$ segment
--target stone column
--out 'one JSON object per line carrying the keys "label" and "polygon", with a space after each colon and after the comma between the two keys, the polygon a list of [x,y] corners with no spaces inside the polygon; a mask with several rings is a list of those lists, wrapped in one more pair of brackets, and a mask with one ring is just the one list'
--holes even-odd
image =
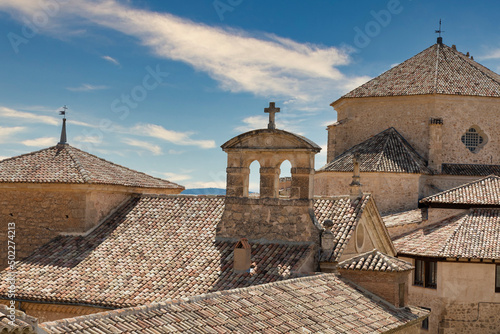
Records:
{"label": "stone column", "polygon": [[260,198],[277,198],[279,193],[279,177],[280,169],[273,167],[260,167]]}
{"label": "stone column", "polygon": [[240,167],[227,167],[226,172],[227,170],[227,179],[226,196],[233,197],[248,197],[249,179],[250,168]]}
{"label": "stone column", "polygon": [[429,123],[428,160],[428,167],[436,172],[441,173],[442,163],[442,132],[443,120],[440,118],[431,118]]}
{"label": "stone column", "polygon": [[313,197],[312,190],[313,192],[313,186],[312,181],[313,183],[314,168],[304,167],[295,167],[291,169],[292,179],[291,194],[291,198],[298,199],[309,199]]}

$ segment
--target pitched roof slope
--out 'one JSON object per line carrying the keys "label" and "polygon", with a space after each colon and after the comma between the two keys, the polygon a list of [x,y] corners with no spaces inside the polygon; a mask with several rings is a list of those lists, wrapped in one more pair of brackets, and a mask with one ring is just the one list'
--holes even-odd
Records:
{"label": "pitched roof slope", "polygon": [[409,262],[384,254],[379,251],[375,249],[371,251],[361,254],[349,259],[343,261],[339,263],[338,268],[343,269],[365,271],[396,272],[401,272],[410,270],[414,268]]}
{"label": "pitched roof slope", "polygon": [[417,308],[395,308],[374,298],[368,293],[364,293],[356,286],[341,279],[334,274],[323,274],[309,277],[293,279],[251,287],[220,292],[189,298],[183,301],[170,301],[133,308],[119,310],[45,323],[41,326],[49,333],[57,334],[70,333],[93,334],[98,333],[154,333],[159,332],[204,333],[383,333],[404,326],[408,326],[421,321],[428,315],[428,311]]}
{"label": "pitched roof slope", "polygon": [[402,136],[397,130],[392,127],[381,132],[359,144],[354,146],[335,158],[329,163],[322,167],[319,171],[327,171],[346,172],[353,171],[353,156],[357,154],[361,172],[383,172],[404,173],[431,174],[430,170],[426,167],[427,163]]}
{"label": "pitched roof slope", "polygon": [[321,224],[326,220],[332,220],[333,224],[331,231],[334,237],[334,246],[332,250],[328,251],[322,251],[319,261],[336,262],[339,260],[352,236],[353,233],[370,198],[370,194],[364,194],[362,197],[352,200],[348,196],[327,198],[316,198],[314,201],[314,210],[317,221]]}
{"label": "pitched roof slope", "polygon": [[450,218],[437,223],[411,232],[400,237],[393,241],[399,255],[409,255],[435,257],[468,258],[485,259],[500,259],[500,209],[490,209],[471,209],[467,213]]}
{"label": "pitched roof slope", "polygon": [[500,97],[500,75],[481,65],[460,52],[443,44],[436,43],[423,51],[346,94],[342,98],[416,95],[431,94],[443,94],[496,97]]}
{"label": "pitched roof slope", "polygon": [[495,175],[490,175],[488,177],[456,187],[422,199],[420,202],[426,204],[453,204],[476,205],[500,205],[500,177]]}
{"label": "pitched roof slope", "polygon": [[442,174],[453,175],[479,176],[487,176],[493,174],[500,175],[500,165],[495,165],[473,164],[442,164]]}
{"label": "pitched roof slope", "polygon": [[[141,305],[170,298],[178,298],[286,279],[296,270],[312,251],[309,245],[251,243],[252,260],[257,265],[251,273],[236,274],[232,272],[234,242],[219,241],[215,239],[216,228],[224,209],[224,197],[176,196],[143,196],[132,199],[101,225],[86,236],[60,236],[37,250],[28,258],[19,262],[16,268],[16,297],[20,299],[64,303],[79,303],[110,307],[123,307]],[[10,273],[5,271],[0,274],[0,296],[7,297],[8,285],[5,279]]]}
{"label": "pitched roof slope", "polygon": [[0,161],[0,182],[48,183],[105,184],[120,185],[134,187],[157,188],[171,188],[184,189],[183,186],[161,179],[115,164],[66,144],[58,145],[34,152],[10,158]]}

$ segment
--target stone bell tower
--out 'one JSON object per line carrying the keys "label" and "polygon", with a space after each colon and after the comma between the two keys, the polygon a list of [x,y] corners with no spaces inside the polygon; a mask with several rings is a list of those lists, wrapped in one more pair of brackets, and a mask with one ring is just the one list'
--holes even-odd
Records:
{"label": "stone bell tower", "polygon": [[[217,229],[217,237],[224,238],[246,238],[250,240],[263,239],[277,241],[310,242],[318,239],[319,231],[314,222],[312,196],[313,198],[314,156],[322,149],[318,145],[304,137],[285,131],[276,129],[275,115],[279,110],[272,101],[269,106],[264,112],[269,113],[269,124],[267,129],[254,130],[240,135],[231,139],[221,146],[228,155],[226,200],[225,211]],[[291,197],[279,197],[279,186],[280,164],[287,159],[292,165]],[[260,198],[249,197],[249,184],[250,164],[257,159],[260,165]]]}

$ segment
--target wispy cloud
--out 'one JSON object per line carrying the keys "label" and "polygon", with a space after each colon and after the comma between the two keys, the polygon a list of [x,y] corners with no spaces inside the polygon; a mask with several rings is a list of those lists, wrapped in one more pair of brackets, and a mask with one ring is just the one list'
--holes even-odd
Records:
{"label": "wispy cloud", "polygon": [[488,51],[485,55],[477,57],[481,60],[496,59],[500,59],[500,48],[496,48],[498,49],[493,49]]}
{"label": "wispy cloud", "polygon": [[[196,69],[206,73],[218,82],[223,89],[234,92],[250,92],[260,96],[278,98],[284,100],[293,99],[296,103],[305,105],[309,102],[324,104],[324,96],[332,95],[336,91],[342,93],[351,87],[356,87],[361,79],[344,75],[337,67],[350,63],[349,50],[337,47],[302,43],[271,34],[251,34],[242,30],[210,26],[192,21],[169,14],[134,8],[127,4],[112,0],[81,1],[67,0],[53,20],[54,24],[66,24],[68,29],[73,29],[73,22],[89,22],[115,30],[136,38],[158,56],[162,58],[184,62]],[[33,14],[40,10],[37,0],[3,0],[0,4],[0,9],[6,9],[21,21],[24,15]],[[65,29],[46,29],[54,34]]]}
{"label": "wispy cloud", "polygon": [[179,182],[191,179],[192,177],[191,175],[184,173],[184,174],[165,172],[161,173],[155,173],[161,175],[160,177],[167,179],[168,181],[175,182]]}
{"label": "wispy cloud", "polygon": [[39,138],[27,140],[22,141],[21,143],[27,146],[34,147],[44,147],[53,146],[57,144],[59,140],[55,137],[42,137],[40,138]]}
{"label": "wispy cloud", "polygon": [[75,141],[80,142],[94,144],[99,144],[102,142],[102,138],[98,136],[78,136],[74,138]]}
{"label": "wispy cloud", "polygon": [[194,134],[191,132],[180,132],[166,129],[160,125],[150,124],[138,124],[132,129],[132,133],[141,135],[146,136],[152,137],[166,141],[179,145],[186,145],[197,146],[206,149],[215,147],[215,140],[198,140],[190,138]]}
{"label": "wispy cloud", "polygon": [[26,129],[23,127],[4,127],[0,126],[0,143],[9,142],[11,138],[11,136],[15,134],[24,130]]}
{"label": "wispy cloud", "polygon": [[60,120],[55,117],[43,115],[39,115],[35,113],[27,112],[20,111],[5,107],[0,106],[0,117],[8,118],[21,119],[25,122],[32,123],[41,123],[53,125],[57,125],[60,124]]}
{"label": "wispy cloud", "polygon": [[98,90],[102,90],[109,89],[109,86],[101,85],[82,84],[81,86],[75,87],[67,87],[66,89],[70,91],[79,92],[93,91]]}
{"label": "wispy cloud", "polygon": [[114,64],[115,65],[120,66],[120,65],[119,61],[112,57],[107,55],[100,57],[105,60]]}
{"label": "wispy cloud", "polygon": [[160,155],[162,154],[162,150],[160,146],[144,141],[137,140],[129,138],[126,138],[121,141],[124,143],[131,146],[138,147],[145,150],[149,151],[155,155]]}

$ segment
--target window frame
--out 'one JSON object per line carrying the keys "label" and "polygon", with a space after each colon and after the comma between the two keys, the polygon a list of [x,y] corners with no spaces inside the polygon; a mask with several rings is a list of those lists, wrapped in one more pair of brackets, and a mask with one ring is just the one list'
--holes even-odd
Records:
{"label": "window frame", "polygon": [[415,268],[413,278],[413,285],[422,287],[426,288],[437,289],[437,263],[438,263],[437,259],[421,258],[415,258]]}

